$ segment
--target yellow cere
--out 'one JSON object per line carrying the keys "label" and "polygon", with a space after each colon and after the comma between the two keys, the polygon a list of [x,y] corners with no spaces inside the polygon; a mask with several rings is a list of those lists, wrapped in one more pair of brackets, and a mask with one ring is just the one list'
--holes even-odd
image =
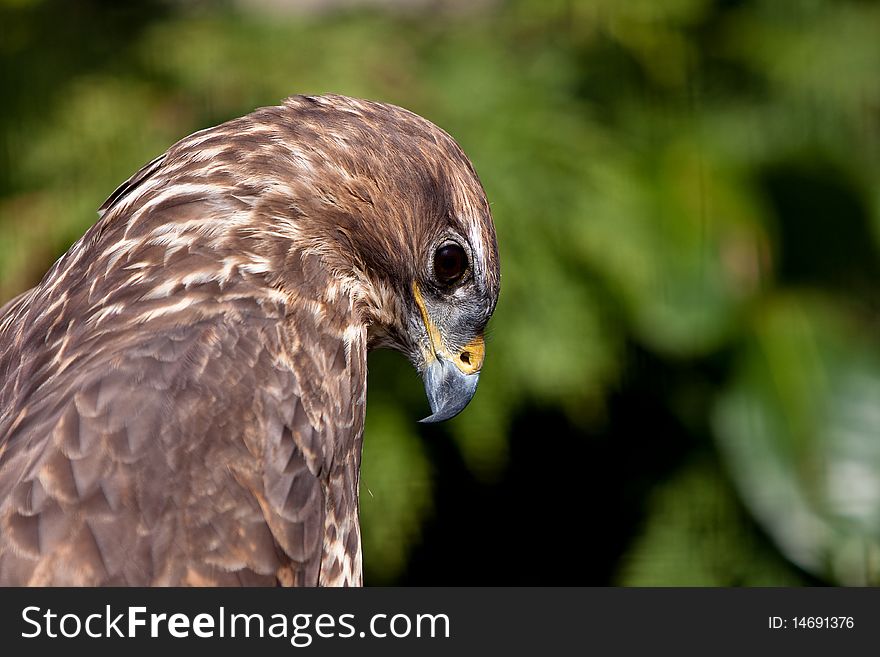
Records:
{"label": "yellow cere", "polygon": [[456,355],[450,354],[446,349],[439,331],[429,317],[421,292],[417,283],[413,282],[413,289],[414,297],[430,340],[432,353],[425,355],[435,359],[438,353],[454,363],[459,370],[466,374],[473,374],[481,370],[485,354],[485,344],[483,336],[478,336],[470,342]]}

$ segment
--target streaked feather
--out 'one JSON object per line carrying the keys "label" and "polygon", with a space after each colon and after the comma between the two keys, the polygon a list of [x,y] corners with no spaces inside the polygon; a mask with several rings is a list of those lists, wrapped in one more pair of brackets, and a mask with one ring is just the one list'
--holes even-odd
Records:
{"label": "streaked feather", "polygon": [[463,234],[479,234],[487,259],[483,324],[493,310],[498,288],[496,246],[484,194],[467,159],[450,137],[425,120],[393,106],[334,97],[298,97],[185,138],[133,175],[101,205],[98,222],[52,267],[40,284],[0,309],[0,585],[104,585],[360,584],[362,579],[358,514],[358,480],[366,395],[366,356],[371,335],[385,336],[405,304],[401,293],[426,241],[449,221],[460,222]]}

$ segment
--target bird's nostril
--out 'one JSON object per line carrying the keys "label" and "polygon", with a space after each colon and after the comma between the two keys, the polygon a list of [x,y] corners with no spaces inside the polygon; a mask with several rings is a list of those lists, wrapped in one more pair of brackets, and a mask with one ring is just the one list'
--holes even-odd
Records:
{"label": "bird's nostril", "polygon": [[460,358],[462,362],[469,365],[470,363],[470,353],[467,351],[465,351],[461,353]]}

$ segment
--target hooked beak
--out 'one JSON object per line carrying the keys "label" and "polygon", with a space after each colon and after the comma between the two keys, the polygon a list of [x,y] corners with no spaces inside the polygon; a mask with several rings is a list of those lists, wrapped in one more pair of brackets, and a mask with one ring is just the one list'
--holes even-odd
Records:
{"label": "hooked beak", "polygon": [[480,373],[464,374],[456,366],[446,359],[438,357],[427,367],[423,375],[423,379],[432,414],[419,422],[426,423],[440,422],[454,417],[466,407],[475,393]]}
{"label": "hooked beak", "polygon": [[440,333],[429,316],[417,284],[413,283],[414,296],[428,334],[430,345],[425,354],[427,364],[422,376],[432,414],[420,421],[424,423],[433,423],[450,419],[462,411],[470,401],[475,393],[485,352],[484,340],[482,336],[477,337],[456,353],[450,353],[443,344]]}

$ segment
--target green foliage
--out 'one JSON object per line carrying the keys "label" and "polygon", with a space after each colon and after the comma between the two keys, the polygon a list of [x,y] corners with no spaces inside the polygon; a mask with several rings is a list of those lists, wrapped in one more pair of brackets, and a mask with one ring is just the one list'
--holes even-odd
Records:
{"label": "green foliage", "polygon": [[[492,202],[502,259],[503,283],[479,391],[468,410],[429,438],[451,438],[471,472],[484,484],[503,480],[509,465],[511,431],[535,421],[529,409],[562,415],[584,441],[601,429],[638,449],[638,437],[619,430],[608,410],[613,400],[647,389],[680,425],[680,436],[654,435],[653,418],[645,416],[640,433],[683,447],[672,479],[658,467],[651,481],[606,481],[609,497],[648,490],[629,550],[620,557],[618,581],[628,584],[786,584],[804,580],[777,552],[830,583],[878,583],[880,372],[876,294],[880,240],[880,138],[875,122],[880,93],[880,13],[873,3],[778,0],[639,2],[523,0],[472,13],[429,15],[357,12],[265,15],[253,11],[168,9],[152,2],[136,10],[77,15],[62,2],[0,3],[2,77],[8,100],[0,118],[0,301],[28,287],[95,219],[94,210],[120,181],[179,137],[295,93],[333,92],[397,102],[425,116],[454,134],[476,165]],[[370,399],[361,494],[368,582],[397,582],[435,514],[434,467],[416,421],[426,406],[417,381],[402,361],[371,357]],[[534,468],[561,468],[559,477],[577,476],[578,466],[556,452],[557,441],[535,425]],[[665,385],[650,387],[633,350],[655,361]],[[592,500],[565,500],[575,515]],[[717,466],[692,455],[717,450]],[[540,490],[546,504],[558,504],[551,491]],[[595,541],[603,541],[603,527],[591,527]]]}
{"label": "green foliage", "polygon": [[371,404],[365,432],[367,442],[362,463],[360,505],[362,522],[365,528],[362,540],[364,552],[371,561],[371,573],[378,581],[391,581],[401,574],[406,565],[409,545],[419,540],[422,517],[430,507],[431,495],[431,478],[430,467],[416,435],[411,429],[412,418],[407,418],[389,398],[383,404]]}
{"label": "green foliage", "polygon": [[821,299],[779,296],[756,314],[753,331],[731,388],[720,398],[717,416],[718,434],[740,492],[788,556],[806,569],[843,584],[880,584],[880,391],[880,352],[838,304]]}
{"label": "green foliage", "polygon": [[642,534],[635,542],[624,560],[616,583],[628,586],[793,586],[802,583],[802,577],[781,558],[768,550],[764,538],[750,530],[748,519],[716,466],[704,458],[687,465],[670,480],[658,487],[648,500],[648,519]]}

